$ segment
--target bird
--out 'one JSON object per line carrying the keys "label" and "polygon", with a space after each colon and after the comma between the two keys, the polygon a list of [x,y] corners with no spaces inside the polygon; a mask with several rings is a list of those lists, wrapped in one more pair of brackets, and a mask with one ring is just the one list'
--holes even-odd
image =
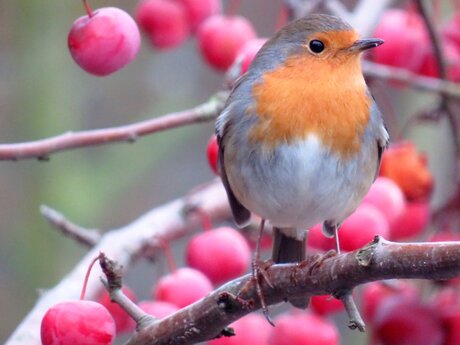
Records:
{"label": "bird", "polygon": [[[368,88],[362,72],[360,58],[363,52],[381,45],[383,40],[376,38],[363,38],[347,23],[338,17],[325,14],[310,14],[287,24],[262,46],[245,74],[235,81],[223,109],[216,120],[215,127],[219,148],[218,158],[220,174],[235,222],[241,228],[248,224],[253,213],[262,219],[262,227],[266,219],[273,227],[273,239],[272,259],[273,263],[290,263],[305,260],[307,230],[318,223],[323,223],[322,231],[327,236],[336,238],[338,251],[338,230],[341,224],[358,206],[378,174],[382,155],[389,142],[389,134],[385,127],[382,114]],[[306,308],[309,300],[297,298],[288,301],[297,308]]]}

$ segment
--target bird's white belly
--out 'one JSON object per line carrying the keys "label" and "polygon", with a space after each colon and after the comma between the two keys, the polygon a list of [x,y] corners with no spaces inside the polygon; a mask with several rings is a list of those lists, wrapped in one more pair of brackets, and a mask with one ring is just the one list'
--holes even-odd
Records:
{"label": "bird's white belly", "polygon": [[253,150],[236,153],[239,169],[232,165],[227,171],[230,183],[238,199],[251,211],[268,220],[277,227],[285,227],[308,228],[324,220],[342,221],[356,208],[371,185],[376,168],[377,156],[377,150],[367,149],[351,159],[342,161],[323,147],[316,136],[310,134],[307,139],[291,145],[285,144],[280,146],[271,154],[255,154]]}

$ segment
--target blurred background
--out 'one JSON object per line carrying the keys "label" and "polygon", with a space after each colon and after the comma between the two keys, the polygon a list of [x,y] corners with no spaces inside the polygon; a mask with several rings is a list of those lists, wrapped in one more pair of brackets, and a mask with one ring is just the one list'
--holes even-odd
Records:
{"label": "blurred background", "polygon": [[[206,144],[213,131],[213,123],[191,126],[145,137],[133,144],[124,143],[68,151],[52,155],[48,163],[31,160],[16,162],[0,162],[0,342],[4,342],[34,303],[41,290],[52,287],[75,265],[86,250],[53,230],[40,215],[38,206],[45,204],[55,208],[80,225],[105,231],[125,225],[153,207],[182,195],[195,185],[207,181],[213,176],[206,161]],[[72,60],[67,48],[67,34],[74,20],[85,13],[81,1],[21,0],[14,1],[2,0],[0,4],[0,143],[8,143],[34,140],[67,132],[121,125],[192,107],[208,99],[223,84],[223,74],[215,71],[204,63],[197,52],[195,39],[191,39],[182,47],[166,52],[155,51],[145,40],[137,59],[127,67],[107,77],[98,78],[83,72]],[[451,151],[446,123],[420,125],[407,133],[429,156],[429,164],[436,178],[436,188],[433,203],[441,204],[448,194],[453,173],[453,163],[445,159]],[[394,90],[383,82],[374,82],[373,90],[387,117],[390,129],[394,130],[408,116],[435,103],[437,97],[408,90]],[[242,0],[239,12],[251,20],[260,36],[272,36],[282,0]],[[137,0],[95,0],[91,2],[93,9],[106,6],[118,6],[133,15]]]}

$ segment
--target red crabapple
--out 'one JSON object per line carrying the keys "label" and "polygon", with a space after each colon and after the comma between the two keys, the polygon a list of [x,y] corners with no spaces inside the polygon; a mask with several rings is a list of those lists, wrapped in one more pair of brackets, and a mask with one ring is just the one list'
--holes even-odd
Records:
{"label": "red crabapple", "polygon": [[142,310],[151,315],[160,319],[170,315],[180,309],[175,305],[171,303],[162,301],[153,301],[149,300],[147,301],[141,301],[138,305]]}
{"label": "red crabapple", "polygon": [[248,41],[256,37],[255,31],[252,25],[246,18],[239,16],[234,16],[214,15],[205,20],[200,27],[197,38],[201,54],[206,61],[212,66],[220,70],[226,70],[231,66],[235,59],[240,48]]}
{"label": "red crabapple", "polygon": [[[460,73],[460,52],[456,45],[450,41],[446,41],[443,45],[443,53],[446,64],[448,78],[453,81],[459,81]],[[418,71],[420,74],[431,77],[439,78],[439,74],[437,66],[437,61],[432,47],[428,47],[430,48],[424,52],[420,52],[423,56],[423,61]]]}
{"label": "red crabapple", "polygon": [[391,9],[384,12],[378,25],[373,35],[384,40],[385,44],[372,52],[372,57],[375,62],[393,66],[405,68],[415,72],[419,69],[423,62],[420,52],[429,47],[429,40],[423,20],[417,12],[413,11],[408,11],[400,9]]}
{"label": "red crabapple", "polygon": [[402,239],[416,236],[420,234],[425,229],[428,224],[430,216],[430,211],[428,202],[424,201],[415,202],[408,202],[404,211],[392,224],[390,228],[390,240],[398,240]]}
{"label": "red crabapple", "polygon": [[153,292],[153,298],[160,301],[168,302],[174,304],[180,308],[184,307],[202,298],[212,291],[212,284],[208,278],[204,274],[197,270],[190,268],[180,268],[174,272],[160,278]]}
{"label": "red crabapple", "polygon": [[362,202],[365,204],[370,204],[378,208],[386,218],[390,225],[404,212],[405,206],[405,199],[400,187],[391,179],[384,177],[378,177],[373,184]]}
{"label": "red crabapple", "polygon": [[107,345],[112,344],[116,332],[114,320],[106,308],[100,304],[92,301],[79,300],[58,303],[50,308],[43,317],[41,324],[41,340],[43,345],[64,345],[68,344],[77,345]]}
{"label": "red crabapple", "polygon": [[344,221],[339,230],[339,236],[341,249],[348,251],[352,251],[362,247],[373,240],[376,235],[379,235],[385,238],[389,238],[389,225],[387,220],[381,211],[371,204],[362,204]]}
{"label": "red crabapple", "polygon": [[[99,300],[99,303],[103,305],[109,312],[112,316],[115,322],[117,334],[134,330],[136,325],[134,320],[127,314],[125,310],[118,305],[118,304],[111,301],[110,296],[106,289],[103,294]],[[131,300],[136,303],[137,298],[133,291],[125,285],[122,289],[123,293]]]}
{"label": "red crabapple", "polygon": [[460,295],[457,289],[453,289],[447,288],[448,289],[443,289],[432,299],[432,305],[440,316],[445,332],[445,337],[443,345],[455,345],[460,344]]}
{"label": "red crabapple", "polygon": [[412,200],[425,200],[429,198],[433,187],[433,177],[427,167],[427,160],[425,155],[418,153],[414,144],[409,141],[404,141],[390,146],[383,155],[380,171],[380,175],[392,179],[401,188],[407,199]]}
{"label": "red crabapple", "polygon": [[83,69],[89,73],[99,76],[104,76],[112,73],[120,69],[132,61],[138,53],[140,45],[140,34],[137,26],[135,22],[127,13],[120,9],[112,7],[98,9],[92,12],[92,16],[86,15],[78,18],[73,24],[68,36],[68,46],[72,57],[77,64]]}
{"label": "red crabapple", "polygon": [[343,304],[340,300],[335,298],[330,295],[320,295],[318,296],[312,296],[311,301],[311,307],[317,314],[322,315],[327,315],[345,310]]}
{"label": "red crabapple", "polygon": [[302,345],[306,344],[311,345],[339,345],[339,333],[335,325],[323,317],[307,312],[296,311],[289,314],[283,314],[275,320],[276,327],[273,328],[269,339],[269,345]]}
{"label": "red crabapple", "polygon": [[193,237],[187,245],[186,254],[186,261],[189,266],[198,270],[205,274],[215,285],[237,277],[245,273],[249,267],[251,256],[251,252],[248,244],[243,235],[233,228],[227,227],[223,227],[203,232]]}
{"label": "red crabapple", "polygon": [[336,247],[335,239],[333,238],[326,237],[322,232],[322,224],[318,224],[308,230],[307,243],[310,247],[321,250],[326,251],[333,249],[337,248]]}
{"label": "red crabapple", "polygon": [[228,326],[233,328],[235,332],[235,336],[227,337],[223,337],[209,341],[208,345],[269,345],[269,336],[271,331],[271,327],[265,318],[258,314],[249,314]]}
{"label": "red crabapple", "polygon": [[241,74],[246,73],[250,65],[258,52],[267,40],[266,38],[254,38],[245,43],[238,51],[237,54],[236,61],[241,61]]}
{"label": "red crabapple", "polygon": [[188,20],[189,26],[192,32],[195,32],[204,20],[213,15],[220,13],[221,9],[221,0],[178,0],[185,8]]}
{"label": "red crabapple", "polygon": [[212,171],[217,175],[219,175],[218,166],[218,153],[219,149],[217,140],[217,136],[215,134],[213,135],[212,135],[208,142],[207,147],[207,155],[209,166],[210,166]]}
{"label": "red crabapple", "polygon": [[397,280],[392,280],[385,283],[381,282],[373,282],[364,285],[361,297],[362,299],[361,303],[364,320],[369,323],[373,324],[377,310],[385,303],[386,298],[397,295],[412,299],[417,298],[418,294],[416,288],[412,285],[403,281]]}
{"label": "red crabapple", "polygon": [[178,2],[170,0],[144,0],[139,3],[136,12],[136,20],[141,28],[148,36],[152,45],[159,49],[169,49],[177,46],[186,40],[189,35],[189,28],[185,8]]}
{"label": "red crabapple", "polygon": [[380,306],[376,313],[374,327],[375,335],[383,345],[405,345],[412,344],[435,345],[442,345],[444,336],[441,322],[434,309],[430,306],[424,305],[417,299],[410,299],[400,296],[388,297]]}

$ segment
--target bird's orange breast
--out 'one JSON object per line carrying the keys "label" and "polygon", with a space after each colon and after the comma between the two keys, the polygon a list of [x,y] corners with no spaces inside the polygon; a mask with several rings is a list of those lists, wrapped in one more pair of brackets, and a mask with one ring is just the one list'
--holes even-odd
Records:
{"label": "bird's orange breast", "polygon": [[286,62],[276,69],[265,74],[260,82],[254,85],[252,91],[255,104],[248,112],[255,113],[259,120],[249,133],[250,139],[258,142],[268,149],[273,149],[278,143],[290,143],[304,139],[310,134],[316,135],[321,143],[344,159],[350,158],[359,151],[361,139],[369,119],[371,101],[367,93],[367,88],[362,74],[358,56],[342,61],[330,61],[310,56],[306,53],[288,58]]}

